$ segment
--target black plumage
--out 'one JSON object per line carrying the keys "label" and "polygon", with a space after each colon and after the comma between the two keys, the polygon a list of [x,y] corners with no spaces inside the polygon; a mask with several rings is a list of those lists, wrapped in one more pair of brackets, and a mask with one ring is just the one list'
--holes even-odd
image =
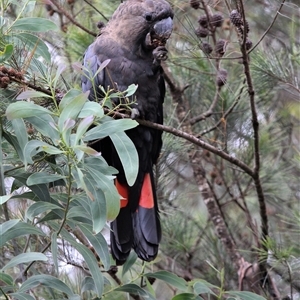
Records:
{"label": "black plumage", "polygon": [[[89,99],[100,101],[102,96],[100,84],[105,90],[109,87],[120,91],[125,91],[130,84],[138,84],[135,94],[136,103],[132,104],[132,117],[139,118],[162,124],[163,120],[163,104],[165,93],[165,86],[160,62],[168,57],[165,44],[171,33],[173,13],[171,8],[166,0],[128,0],[119,6],[108,23],[101,31],[94,43],[89,46],[84,57],[84,68],[89,70],[88,75],[82,77],[82,91],[90,91]],[[153,166],[157,161],[162,145],[161,132],[144,126],[139,125],[135,128],[125,131],[136,147],[139,158],[139,169],[136,181],[132,186],[128,186],[122,165],[115,149],[109,138],[104,139],[93,145],[96,150],[100,151],[109,164],[115,167],[119,171],[115,184],[120,193],[128,202],[123,202],[119,215],[111,224],[111,251],[118,264],[124,263],[133,247],[140,258],[146,261],[151,261],[156,257],[161,236],[161,232],[153,174]],[[96,74],[101,63],[108,59],[110,60],[105,69],[97,74],[93,83],[89,78],[91,74]],[[120,99],[113,99],[117,105]]]}

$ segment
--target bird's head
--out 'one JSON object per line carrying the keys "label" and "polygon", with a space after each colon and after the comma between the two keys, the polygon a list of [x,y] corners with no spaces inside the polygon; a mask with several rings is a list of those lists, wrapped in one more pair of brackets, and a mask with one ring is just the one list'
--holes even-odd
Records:
{"label": "bird's head", "polygon": [[126,43],[130,47],[143,47],[147,49],[154,49],[159,46],[164,46],[169,38],[171,34],[173,26],[173,12],[169,3],[165,0],[127,0],[119,6],[113,15],[112,18],[108,24],[106,31],[117,40],[122,40],[122,44]]}

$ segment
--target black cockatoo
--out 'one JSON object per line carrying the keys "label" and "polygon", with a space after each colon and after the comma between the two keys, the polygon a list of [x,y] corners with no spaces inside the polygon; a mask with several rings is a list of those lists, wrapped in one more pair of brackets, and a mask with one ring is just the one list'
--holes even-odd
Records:
{"label": "black cockatoo", "polygon": [[[101,85],[105,90],[109,87],[121,91],[125,91],[130,84],[138,84],[135,94],[136,102],[132,106],[132,117],[143,119],[162,124],[163,120],[163,104],[165,93],[165,86],[160,61],[167,58],[166,42],[171,35],[173,22],[173,12],[168,2],[164,0],[128,0],[119,6],[108,23],[101,31],[94,43],[89,46],[84,56],[84,66],[94,75],[103,61],[109,59],[110,61],[105,69],[97,74],[94,80],[96,91],[87,75],[82,77],[82,91],[90,91],[89,100],[101,99]],[[111,252],[118,265],[125,262],[132,248],[143,261],[151,261],[156,257],[161,236],[161,230],[158,212],[158,207],[153,175],[153,165],[157,162],[162,144],[161,132],[144,126],[139,125],[135,128],[125,131],[136,147],[139,158],[139,171],[135,182],[131,187],[127,183],[122,165],[115,149],[109,138],[104,139],[92,145],[96,150],[100,151],[107,162],[119,171],[115,180],[115,184],[122,198],[120,212],[117,218],[111,224]],[[121,99],[115,99],[116,105]]]}

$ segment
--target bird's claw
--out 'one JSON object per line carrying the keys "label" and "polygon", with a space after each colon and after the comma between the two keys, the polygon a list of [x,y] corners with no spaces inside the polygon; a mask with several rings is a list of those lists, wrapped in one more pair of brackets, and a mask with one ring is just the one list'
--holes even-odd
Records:
{"label": "bird's claw", "polygon": [[158,46],[160,47],[155,48],[152,53],[153,53],[154,63],[156,63],[160,61],[165,61],[168,57],[167,53],[168,53],[167,49],[163,46]]}

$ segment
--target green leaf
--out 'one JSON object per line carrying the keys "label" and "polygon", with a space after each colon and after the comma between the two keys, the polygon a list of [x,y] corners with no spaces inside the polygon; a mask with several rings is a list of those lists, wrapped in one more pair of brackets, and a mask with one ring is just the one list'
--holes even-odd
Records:
{"label": "green leaf", "polygon": [[33,156],[40,152],[44,152],[55,155],[63,153],[63,151],[54,146],[50,145],[45,142],[38,140],[31,140],[25,145],[24,152],[24,157],[25,163],[33,164],[34,163],[32,159]]}
{"label": "green leaf", "polygon": [[12,198],[12,197],[11,193],[10,195],[0,196],[0,205],[4,204],[5,203],[11,198]]}
{"label": "green leaf", "polygon": [[[225,295],[234,296],[236,300],[265,300],[267,299],[259,295],[255,294],[251,292],[245,291],[229,291],[223,294]],[[236,298],[237,297],[239,298]]]}
{"label": "green leaf", "polygon": [[142,288],[135,284],[126,284],[120,287],[115,289],[115,291],[119,291],[128,293],[138,295],[147,299],[151,299],[155,300],[155,298],[149,293],[145,290],[142,289]]}
{"label": "green leaf", "polygon": [[95,285],[94,281],[92,277],[87,276],[87,277],[84,278],[81,284],[81,293],[83,293],[87,291],[95,291]]}
{"label": "green leaf", "polygon": [[11,122],[13,129],[21,149],[25,149],[24,148],[28,141],[28,136],[25,124],[23,120],[21,119],[15,119],[11,121]]}
{"label": "green leaf", "polygon": [[199,296],[189,293],[181,293],[183,294],[179,294],[173,297],[172,300],[203,300],[203,298]]}
{"label": "green leaf", "polygon": [[61,112],[68,106],[70,105],[73,100],[73,99],[82,94],[82,91],[74,89],[70,89],[64,96],[60,102],[59,104],[59,108]]}
{"label": "green leaf", "polygon": [[14,48],[12,44],[9,44],[5,45],[5,46],[3,51],[0,51],[0,63],[4,63],[5,62],[12,56],[13,52],[13,48]]}
{"label": "green leaf", "polygon": [[49,183],[54,182],[58,180],[67,178],[68,177],[56,174],[50,174],[46,172],[38,172],[30,175],[27,180],[27,185],[29,186],[37,184]]}
{"label": "green leaf", "polygon": [[[48,187],[46,184],[38,184],[30,186],[31,191],[42,201],[49,202],[51,201],[51,199]],[[27,178],[32,174],[17,172],[19,173],[12,172],[7,175],[9,175],[15,178],[17,181],[26,186]]]}
{"label": "green leaf", "polygon": [[20,220],[18,219],[15,219],[7,221],[2,224],[0,224],[0,232],[2,236],[5,232],[6,232],[11,228],[15,226],[16,224],[20,222]]}
{"label": "green leaf", "polygon": [[136,261],[138,257],[136,253],[133,251],[131,251],[128,258],[127,259],[123,266],[122,271],[122,277],[127,273],[134,264]]}
{"label": "green leaf", "polygon": [[44,254],[37,252],[31,252],[27,253],[22,253],[12,258],[1,270],[2,272],[7,269],[12,268],[20,264],[26,263],[34,261],[46,261],[49,259]]}
{"label": "green leaf", "polygon": [[45,108],[30,102],[24,101],[18,101],[20,102],[16,102],[12,103],[7,107],[6,114],[7,119],[10,120],[20,118],[26,118],[35,116],[40,115],[48,114],[52,114],[49,110]]}
{"label": "green leaf", "polygon": [[218,296],[208,287],[216,287],[204,281],[196,281],[193,287],[196,294],[204,294],[204,293],[208,294],[212,294],[216,296]]}
{"label": "green leaf", "polygon": [[94,117],[91,115],[86,117],[79,123],[79,124],[76,131],[76,135],[74,145],[78,144],[78,142],[82,137],[94,121]]}
{"label": "green leaf", "polygon": [[3,234],[1,236],[0,243],[0,247],[1,247],[8,241],[14,238],[19,237],[25,235],[33,234],[34,235],[40,235],[45,236],[45,234],[38,228],[37,228],[30,224],[28,224],[24,222],[18,222],[17,224]]}
{"label": "green leaf", "polygon": [[20,147],[20,146],[16,137],[17,136],[15,136],[8,132],[3,130],[3,136],[7,142],[11,144],[17,153],[19,158],[23,161],[24,159],[23,151],[24,149]]}
{"label": "green leaf", "polygon": [[58,121],[58,127],[61,132],[62,132],[65,126],[65,123],[69,120],[73,120],[77,119],[79,113],[82,108],[87,100],[87,93],[81,93],[70,101],[69,105],[65,106],[62,110]]}
{"label": "green leaf", "polygon": [[138,87],[138,85],[134,84],[130,84],[132,85],[129,85],[127,89],[124,91],[125,95],[125,97],[129,97],[133,95],[136,91]]}
{"label": "green leaf", "polygon": [[35,298],[34,298],[30,295],[26,293],[21,293],[17,292],[19,293],[12,293],[7,295],[14,297],[13,298],[13,299],[22,300],[35,300]]}
{"label": "green leaf", "polygon": [[13,286],[14,282],[13,278],[9,275],[2,272],[0,272],[0,282],[2,282],[7,286]]}
{"label": "green leaf", "polygon": [[159,272],[152,273],[148,273],[143,276],[148,277],[156,278],[162,280],[167,283],[181,290],[185,291],[187,288],[187,284],[185,280],[172,273],[165,271],[157,271]]}
{"label": "green leaf", "polygon": [[77,243],[75,239],[65,230],[61,231],[62,238],[66,239],[83,257],[88,267],[93,278],[94,282],[96,282],[96,292],[99,297],[101,297],[103,292],[104,282],[103,276],[98,266],[98,263],[93,253],[85,246]]}
{"label": "green leaf", "polygon": [[119,132],[112,135],[110,135],[110,137],[116,149],[120,159],[122,163],[123,169],[124,169],[126,178],[129,186],[133,185],[136,179],[138,171],[139,164],[139,160],[137,151],[133,143],[129,137],[123,132]]}
{"label": "green leaf", "polygon": [[91,202],[90,203],[92,218],[93,224],[93,230],[97,233],[101,231],[105,225],[107,219],[106,216],[107,209],[106,208],[106,201],[105,196],[102,190],[98,187],[96,179],[94,178],[92,174],[86,173],[84,177],[84,180],[86,184],[87,190],[92,194],[93,198]]}
{"label": "green leaf", "polygon": [[98,118],[102,118],[104,115],[104,111],[100,104],[96,102],[91,102],[89,101],[84,104],[84,105],[78,116],[78,118],[84,118],[91,115],[96,117]]}
{"label": "green leaf", "polygon": [[49,210],[60,209],[63,211],[63,209],[57,205],[52,203],[41,201],[40,201],[31,205],[26,212],[26,214],[25,216],[30,220],[31,220],[36,216],[45,212]]}
{"label": "green leaf", "polygon": [[35,129],[43,135],[49,137],[56,146],[58,143],[60,138],[58,130],[52,126],[55,124],[55,123],[51,115],[47,114],[42,114],[44,115],[40,115],[26,118],[27,121],[33,125]]}
{"label": "green leaf", "polygon": [[[51,56],[49,52],[48,48],[44,42],[38,37],[29,33],[23,32],[15,34],[14,34],[13,38],[22,42],[24,44],[22,45],[24,48],[24,45],[29,48],[29,50],[34,51],[34,53],[37,57],[41,56],[46,62],[50,63],[51,61]],[[32,97],[27,97],[30,98]]]}
{"label": "green leaf", "polygon": [[135,121],[130,119],[120,119],[116,120],[112,119],[110,119],[107,121],[99,125],[94,127],[88,131],[87,132],[84,138],[84,141],[89,141],[99,139],[101,139],[107,136],[109,136],[116,133],[123,132],[126,130],[136,127],[139,124]]}
{"label": "green leaf", "polygon": [[43,18],[33,17],[29,17],[27,18],[23,18],[18,20],[11,26],[11,30],[27,31],[36,32],[45,32],[51,30],[56,30],[58,29],[57,25],[53,22],[49,20]]}
{"label": "green leaf", "polygon": [[52,255],[53,263],[54,264],[56,273],[58,273],[58,255],[57,238],[57,233],[55,232],[53,232],[51,236],[51,251]]}
{"label": "green leaf", "polygon": [[[116,189],[113,181],[108,178],[108,177],[101,173],[101,169],[95,164],[96,165],[85,164],[85,167],[88,172],[87,176],[90,180],[91,182],[95,181],[94,185],[100,188],[104,193],[105,197],[106,217],[108,220],[112,220],[116,218],[119,212],[120,208],[120,197]],[[101,200],[100,204],[103,205]],[[88,175],[90,174],[91,176]]]}
{"label": "green leaf", "polygon": [[31,90],[27,90],[25,91],[20,93],[16,98],[16,100],[25,100],[29,98],[35,98],[39,97],[37,98],[44,97],[51,98],[53,97],[49,95],[42,92],[35,91]]}
{"label": "green leaf", "polygon": [[92,229],[91,227],[85,224],[83,225],[79,225],[80,228],[86,237],[90,242],[93,246],[96,252],[100,258],[105,270],[107,271],[110,267],[110,257],[107,243],[105,239],[101,233],[93,234]]}
{"label": "green leaf", "polygon": [[19,290],[19,292],[25,292],[39,285],[52,288],[60,291],[64,293],[70,297],[74,295],[72,291],[65,283],[58,279],[52,276],[43,274],[41,275],[36,275],[31,277],[22,284]]}

